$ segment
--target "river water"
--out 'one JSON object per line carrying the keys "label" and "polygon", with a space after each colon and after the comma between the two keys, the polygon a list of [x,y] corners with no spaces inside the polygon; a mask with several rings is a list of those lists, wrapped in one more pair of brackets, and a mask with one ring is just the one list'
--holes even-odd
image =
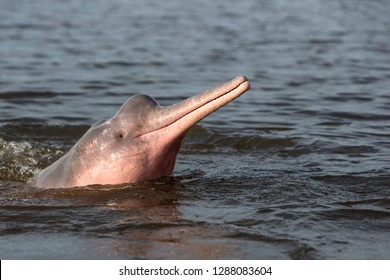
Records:
{"label": "river water", "polygon": [[[390,54],[390,0],[341,0],[209,1],[184,1],[118,0],[104,1],[0,0],[0,259],[330,259],[390,259]],[[144,93],[154,97],[162,105],[168,105],[215,86],[237,75],[246,75],[251,82],[251,90],[202,121],[187,134],[177,160],[174,177],[120,186],[100,186],[69,189],[40,189],[27,185],[28,178],[64,154],[94,122],[112,116],[125,100],[137,93]]]}

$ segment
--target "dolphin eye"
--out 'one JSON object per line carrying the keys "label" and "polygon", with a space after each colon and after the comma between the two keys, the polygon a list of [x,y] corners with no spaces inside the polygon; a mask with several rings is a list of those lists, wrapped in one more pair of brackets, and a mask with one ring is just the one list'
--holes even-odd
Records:
{"label": "dolphin eye", "polygon": [[123,133],[118,133],[117,136],[118,139],[122,139],[124,137]]}

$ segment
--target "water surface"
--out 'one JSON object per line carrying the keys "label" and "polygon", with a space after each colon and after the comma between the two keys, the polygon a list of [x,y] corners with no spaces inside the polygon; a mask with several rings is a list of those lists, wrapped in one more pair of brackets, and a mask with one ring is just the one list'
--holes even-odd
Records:
{"label": "water surface", "polygon": [[[216,1],[99,1],[1,0],[0,7],[0,259],[108,259],[112,258],[147,259],[388,259],[390,255],[390,52],[390,2],[384,0],[368,1],[338,0]],[[70,189],[38,189],[27,185],[28,178],[63,155],[94,122],[112,116],[125,100],[137,92],[151,95],[163,105],[169,105],[228,80],[237,75],[246,75],[252,83],[251,90],[204,120],[191,130],[184,140],[173,177],[121,186],[99,186]]]}

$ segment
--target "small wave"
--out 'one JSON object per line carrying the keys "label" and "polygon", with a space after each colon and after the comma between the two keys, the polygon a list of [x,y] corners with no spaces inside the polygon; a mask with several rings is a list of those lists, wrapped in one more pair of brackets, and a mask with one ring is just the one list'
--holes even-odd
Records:
{"label": "small wave", "polygon": [[319,44],[323,45],[334,44],[339,44],[343,43],[343,40],[339,38],[313,38],[308,41],[309,44]]}
{"label": "small wave", "polygon": [[316,249],[306,244],[301,243],[296,240],[281,237],[271,236],[267,236],[259,234],[240,232],[238,233],[229,235],[229,237],[236,239],[243,239],[255,241],[259,242],[270,243],[274,245],[283,247],[284,249],[288,248],[288,256],[292,259],[314,259],[316,255]]}
{"label": "small wave", "polygon": [[57,96],[57,93],[49,91],[8,91],[6,92],[0,92],[0,99],[9,100],[20,99],[24,99],[29,98],[27,99],[44,98],[53,98]]}
{"label": "small wave", "polygon": [[192,149],[196,150],[208,148],[212,149],[219,148],[232,148],[236,150],[266,149],[294,147],[298,142],[298,138],[280,137],[264,137],[257,135],[252,136],[224,134],[209,130],[200,126],[194,126],[187,134],[184,145],[184,150],[188,152]]}
{"label": "small wave", "polygon": [[51,25],[34,23],[21,23],[17,24],[0,24],[0,29],[6,29],[13,30],[11,29],[28,30],[49,31],[50,31],[54,29],[55,28]]}
{"label": "small wave", "polygon": [[38,141],[41,143],[49,143],[55,141],[61,142],[66,145],[69,141],[73,142],[83,135],[89,128],[91,126],[83,125],[55,125],[36,123],[5,123],[0,125],[0,137],[6,140],[11,141],[20,141],[24,140],[33,141]]}
{"label": "small wave", "polygon": [[12,212],[19,211],[52,211],[68,209],[70,208],[67,206],[59,205],[0,205],[0,209]]}
{"label": "small wave", "polygon": [[344,112],[339,112],[335,111],[328,114],[328,116],[333,117],[345,119],[358,120],[377,121],[389,121],[390,119],[390,115],[388,114],[382,114],[368,113],[364,113]]}
{"label": "small wave", "polygon": [[151,67],[159,67],[164,66],[167,64],[166,63],[158,61],[150,61],[146,62],[136,61],[130,61],[122,60],[124,61],[115,60],[111,60],[113,61],[95,62],[83,62],[79,63],[79,66],[83,68],[90,69],[96,69],[117,68],[131,68],[146,67],[150,66]]}
{"label": "small wave", "polygon": [[[390,211],[383,209],[378,209],[358,208],[347,208],[343,209],[338,209],[326,211],[321,214],[328,219],[334,220],[338,219],[347,220],[361,220],[359,221],[368,220],[373,223],[376,220],[382,220],[387,221],[390,217]],[[390,226],[386,223],[381,225],[383,226],[387,225],[386,227],[390,230]],[[381,224],[377,224],[378,228]]]}
{"label": "small wave", "polygon": [[295,241],[290,239],[273,236],[267,236],[259,234],[249,233],[243,232],[239,232],[234,234],[229,235],[229,237],[240,239],[246,239],[258,241],[274,243],[278,244],[287,243],[294,243]]}
{"label": "small wave", "polygon": [[362,186],[374,188],[376,189],[381,188],[386,189],[390,182],[390,178],[387,174],[382,176],[378,174],[374,176],[370,173],[363,173],[361,174],[352,174],[336,175],[332,175],[312,176],[311,179],[317,181],[334,185],[346,185],[355,187],[358,190]]}
{"label": "small wave", "polygon": [[365,92],[361,93],[355,92],[357,93],[351,92],[340,92],[333,96],[326,96],[322,99],[329,101],[338,102],[349,102],[353,101],[362,102],[369,102],[374,100],[370,93]]}
{"label": "small wave", "polygon": [[347,112],[337,111],[323,112],[314,110],[304,109],[306,110],[301,110],[297,111],[298,114],[302,114],[303,115],[312,117],[315,116],[323,117],[327,119],[332,118],[332,119],[336,118],[341,120],[344,121],[348,120],[357,121],[386,121],[390,120],[390,115],[382,113],[383,114],[378,114],[366,112]]}
{"label": "small wave", "polygon": [[5,181],[24,182],[39,170],[45,167],[63,155],[88,128],[87,126],[72,126],[68,125],[64,126],[48,125],[33,123],[17,123],[13,124],[5,124],[1,125],[0,134],[0,160],[3,164],[0,167],[0,180]]}
{"label": "small wave", "polygon": [[388,210],[390,210],[390,198],[384,198],[380,199],[370,199],[366,200],[350,201],[340,202],[337,204],[349,207],[362,206],[369,205],[373,205],[376,207],[383,207]]}
{"label": "small wave", "polygon": [[24,181],[33,175],[37,163],[32,146],[29,142],[25,141],[18,142],[14,141],[5,141],[0,137],[0,162],[4,163],[0,167],[0,180],[5,181]]}

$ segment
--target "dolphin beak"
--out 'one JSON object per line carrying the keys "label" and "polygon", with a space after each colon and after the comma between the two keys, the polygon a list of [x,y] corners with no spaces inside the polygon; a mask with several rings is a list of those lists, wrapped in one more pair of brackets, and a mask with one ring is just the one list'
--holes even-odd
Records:
{"label": "dolphin beak", "polygon": [[191,127],[204,118],[220,108],[238,97],[244,93],[250,88],[250,84],[246,77],[242,76],[239,76],[213,89],[206,91],[195,96],[191,97],[171,106],[165,107],[161,107],[161,119],[160,128],[171,127],[174,131],[176,135],[184,135]]}

